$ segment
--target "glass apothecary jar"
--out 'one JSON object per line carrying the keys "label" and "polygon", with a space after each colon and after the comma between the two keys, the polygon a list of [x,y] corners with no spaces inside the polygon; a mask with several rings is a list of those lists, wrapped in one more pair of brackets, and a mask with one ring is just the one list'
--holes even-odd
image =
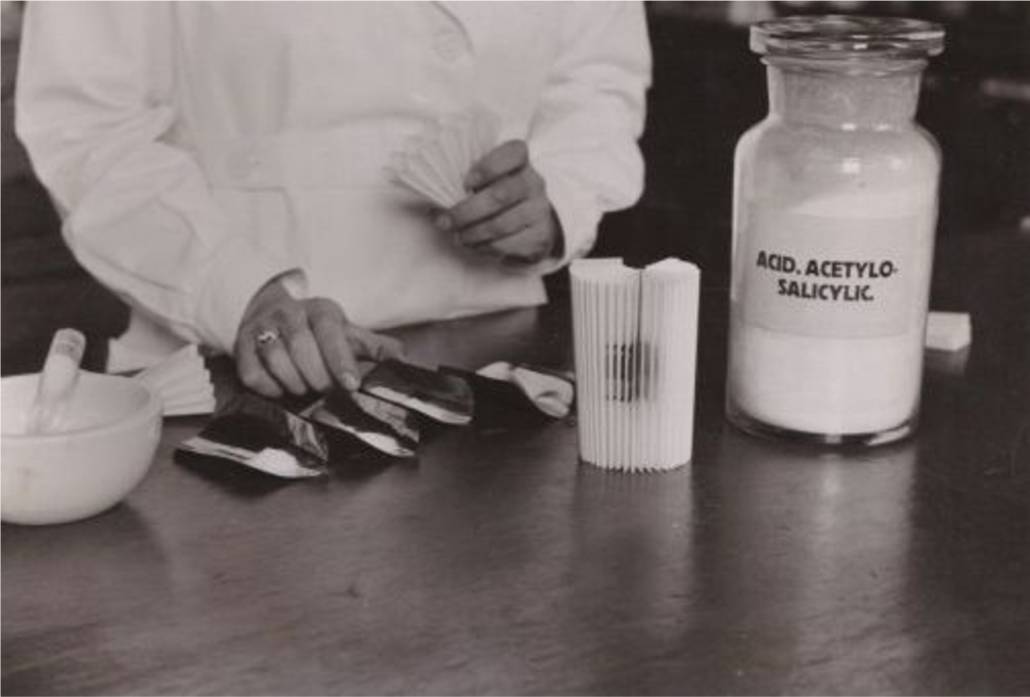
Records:
{"label": "glass apothecary jar", "polygon": [[743,135],[736,149],[727,416],[746,431],[830,444],[874,444],[895,440],[911,433],[917,417],[922,373],[922,356],[935,233],[940,156],[934,139],[914,122],[921,75],[928,58],[943,51],[943,30],[936,24],[907,19],[827,16],[777,19],[752,26],[751,47],[768,67],[769,115]]}

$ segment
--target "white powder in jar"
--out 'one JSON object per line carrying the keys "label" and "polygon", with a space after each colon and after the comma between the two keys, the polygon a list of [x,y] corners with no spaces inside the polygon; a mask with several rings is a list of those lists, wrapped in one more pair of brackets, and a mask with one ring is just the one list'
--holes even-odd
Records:
{"label": "white powder in jar", "polygon": [[753,418],[781,428],[819,434],[854,434],[879,432],[903,425],[914,412],[919,396],[922,353],[922,336],[904,335],[882,339],[839,339],[796,336],[735,322],[732,330],[730,388],[735,404]]}
{"label": "white powder in jar", "polygon": [[[755,420],[780,428],[822,435],[856,435],[888,431],[906,425],[918,407],[922,368],[922,352],[935,220],[935,171],[904,189],[885,187],[824,191],[790,205],[752,204],[744,218],[747,226],[736,263],[730,346],[729,394],[732,408]],[[890,274],[878,274],[877,269],[888,269]]]}

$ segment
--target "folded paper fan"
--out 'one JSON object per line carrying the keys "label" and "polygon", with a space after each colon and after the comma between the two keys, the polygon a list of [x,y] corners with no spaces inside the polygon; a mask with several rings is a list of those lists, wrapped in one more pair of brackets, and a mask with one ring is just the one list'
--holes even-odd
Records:
{"label": "folded paper fan", "polygon": [[441,118],[405,141],[403,148],[392,155],[390,169],[391,179],[442,208],[451,208],[467,196],[464,180],[473,165],[498,144],[500,120],[495,113],[481,106],[474,106],[464,111]]}
{"label": "folded paper fan", "polygon": [[579,444],[582,459],[598,467],[627,471],[667,470],[686,464],[692,459],[700,271],[694,264],[671,258],[640,269],[628,268],[618,259],[586,259],[573,262],[571,272]]}
{"label": "folded paper fan", "polygon": [[164,405],[164,415],[170,416],[213,414],[215,406],[214,388],[208,371],[195,345],[189,345],[173,354],[163,362],[140,372],[134,378],[156,392],[162,398]]}

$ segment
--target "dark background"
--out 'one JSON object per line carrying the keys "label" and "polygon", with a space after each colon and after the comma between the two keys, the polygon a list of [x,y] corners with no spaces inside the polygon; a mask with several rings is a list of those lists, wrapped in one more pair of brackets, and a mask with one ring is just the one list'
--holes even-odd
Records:
{"label": "dark background", "polygon": [[[646,193],[635,208],[606,218],[594,254],[623,256],[637,264],[673,254],[696,262],[704,270],[706,287],[727,282],[733,148],[740,134],[763,117],[766,107],[764,68],[748,50],[746,22],[763,16],[842,11],[920,16],[943,22],[947,30],[947,50],[928,69],[918,120],[939,139],[944,156],[939,234],[978,234],[1030,225],[1030,2],[810,3],[798,7],[787,3],[666,2],[647,5],[654,58],[654,84],[649,96],[648,122],[642,145],[648,166]],[[7,3],[4,11],[2,134],[2,346],[0,370],[4,374],[37,370],[52,332],[60,326],[76,326],[94,337],[117,335],[127,325],[125,305],[91,279],[72,258],[60,238],[59,221],[13,134],[13,97],[17,62],[19,5]]]}
{"label": "dark background", "polygon": [[[747,28],[731,21],[734,3],[705,2],[691,3],[649,3],[649,23],[654,60],[654,80],[648,103],[648,121],[642,144],[648,167],[645,194],[635,210],[610,216],[596,252],[624,254],[644,261],[667,255],[685,256],[697,262],[712,281],[724,282],[728,271],[733,151],[738,137],[767,113],[764,65],[749,51]],[[1030,3],[899,3],[853,3],[864,14],[898,14],[925,17],[946,25],[946,52],[932,61],[925,78],[918,119],[938,140],[944,154],[939,234],[975,233],[1017,224],[1030,213]],[[812,3],[800,8],[775,2],[770,9],[779,14],[840,12],[833,3]],[[683,219],[697,221],[689,230],[681,228]]]}

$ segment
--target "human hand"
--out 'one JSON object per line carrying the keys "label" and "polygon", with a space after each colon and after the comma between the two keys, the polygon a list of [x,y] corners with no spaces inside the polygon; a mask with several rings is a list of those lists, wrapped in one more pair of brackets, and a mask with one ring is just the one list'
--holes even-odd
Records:
{"label": "human hand", "polygon": [[268,397],[277,398],[288,392],[294,395],[302,395],[311,391],[327,393],[337,385],[351,391],[356,390],[361,382],[357,362],[359,358],[377,360],[400,357],[402,349],[399,341],[349,323],[340,305],[326,298],[299,300],[290,295],[280,281],[274,279],[255,294],[244,313],[234,348],[238,377],[249,388]]}
{"label": "human hand", "polygon": [[513,140],[498,146],[473,166],[466,178],[465,185],[473,193],[464,200],[436,217],[434,222],[437,228],[454,235],[457,243],[473,251],[498,258],[507,263],[529,265],[561,254],[562,238],[560,224],[546,192],[544,180],[530,164],[526,142]]}

